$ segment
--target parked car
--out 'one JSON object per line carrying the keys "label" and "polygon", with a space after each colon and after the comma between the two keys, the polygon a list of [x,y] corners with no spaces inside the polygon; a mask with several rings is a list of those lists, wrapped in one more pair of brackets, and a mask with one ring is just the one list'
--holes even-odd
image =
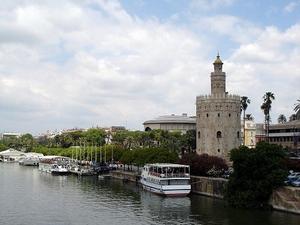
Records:
{"label": "parked car", "polygon": [[293,172],[289,174],[287,178],[290,179],[292,179],[300,177],[300,172]]}
{"label": "parked car", "polygon": [[291,185],[296,187],[300,187],[300,177],[298,177],[298,178],[291,182]]}
{"label": "parked car", "polygon": [[284,182],[286,185],[292,185],[292,182],[296,181],[299,177],[300,179],[300,172],[296,172],[290,171],[290,173],[287,178]]}

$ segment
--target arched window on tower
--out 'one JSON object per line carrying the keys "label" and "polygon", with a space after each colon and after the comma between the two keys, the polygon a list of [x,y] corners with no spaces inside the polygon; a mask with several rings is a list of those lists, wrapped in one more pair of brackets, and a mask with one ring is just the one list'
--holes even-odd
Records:
{"label": "arched window on tower", "polygon": [[240,133],[241,132],[237,131],[237,138],[240,138]]}
{"label": "arched window on tower", "polygon": [[217,138],[222,138],[222,134],[221,131],[217,131]]}
{"label": "arched window on tower", "polygon": [[198,131],[198,139],[200,139],[200,131]]}

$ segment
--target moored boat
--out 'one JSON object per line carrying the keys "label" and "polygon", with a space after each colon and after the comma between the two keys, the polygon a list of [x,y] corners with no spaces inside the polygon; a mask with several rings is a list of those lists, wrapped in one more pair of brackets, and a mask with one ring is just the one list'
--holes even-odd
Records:
{"label": "moored boat", "polygon": [[50,173],[56,175],[65,175],[70,173],[69,169],[70,159],[71,158],[59,156],[45,156],[43,157],[42,157],[39,163],[39,169],[40,171]]}
{"label": "moored boat", "polygon": [[189,194],[191,190],[190,179],[190,169],[188,165],[174,164],[156,163],[158,164],[146,164],[143,169],[141,176],[141,183],[144,189],[154,193],[166,196],[185,196]]}
{"label": "moored boat", "polygon": [[19,160],[19,164],[21,165],[28,166],[38,166],[39,164],[39,158],[35,157],[26,157],[24,158]]}
{"label": "moored boat", "polygon": [[44,155],[40,153],[28,152],[30,153],[25,153],[25,156],[18,161],[20,165],[29,166],[38,166],[39,164],[40,159],[43,157],[44,157]]}

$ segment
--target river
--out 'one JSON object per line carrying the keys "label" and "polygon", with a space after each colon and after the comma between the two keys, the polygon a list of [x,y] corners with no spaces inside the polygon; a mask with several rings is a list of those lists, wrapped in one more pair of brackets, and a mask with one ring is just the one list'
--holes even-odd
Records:
{"label": "river", "polygon": [[96,177],[56,176],[49,174],[39,172],[37,168],[20,166],[14,163],[8,164],[4,163],[0,163],[0,225],[88,225],[105,224],[109,225],[158,224],[190,224],[213,225],[300,225],[300,216],[283,212],[273,211],[247,210],[234,209],[227,206],[224,201],[207,197],[197,195],[181,198],[167,198],[155,195],[144,191],[139,187],[132,183],[123,183],[122,181],[113,179],[107,180],[100,180]]}

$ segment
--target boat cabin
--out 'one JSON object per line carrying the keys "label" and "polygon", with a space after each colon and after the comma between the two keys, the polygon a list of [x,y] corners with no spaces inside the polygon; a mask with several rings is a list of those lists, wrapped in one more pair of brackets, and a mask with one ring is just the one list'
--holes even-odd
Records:
{"label": "boat cabin", "polygon": [[179,178],[177,177],[185,178],[189,178],[190,176],[190,168],[188,165],[174,164],[148,164],[144,167],[144,171],[148,173],[150,175],[162,178]]}

